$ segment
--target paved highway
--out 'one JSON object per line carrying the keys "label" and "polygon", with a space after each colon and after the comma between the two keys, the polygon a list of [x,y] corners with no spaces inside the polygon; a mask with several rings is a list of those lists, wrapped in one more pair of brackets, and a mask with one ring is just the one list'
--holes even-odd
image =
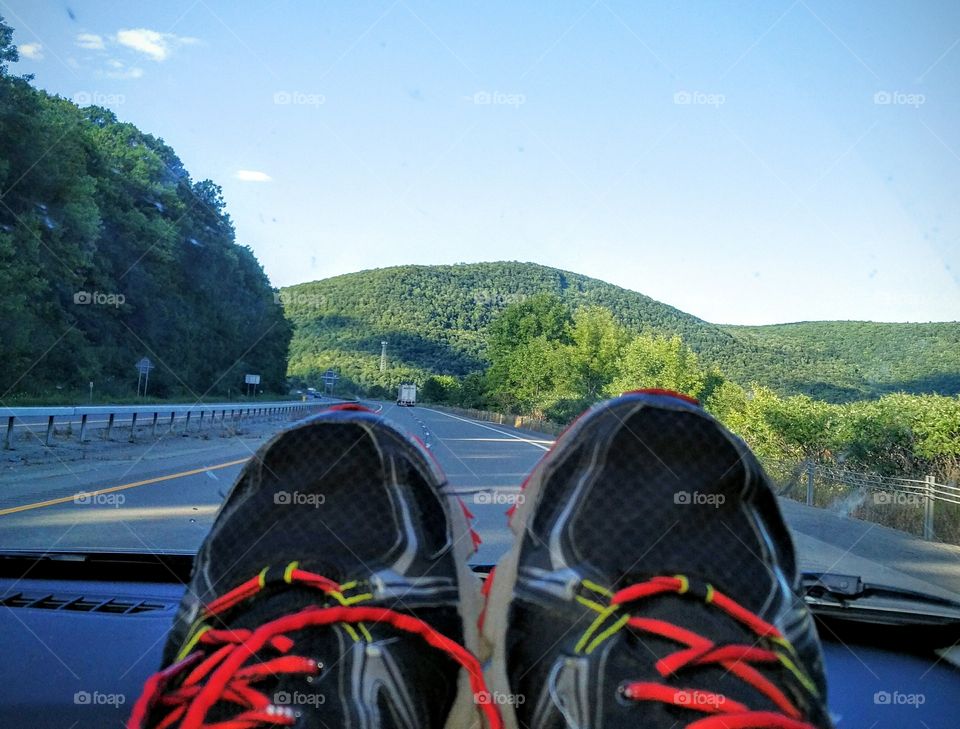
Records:
{"label": "paved highway", "polygon": [[[195,551],[209,528],[221,500],[242,466],[277,424],[266,424],[254,435],[207,439],[183,438],[165,446],[113,444],[96,459],[73,462],[54,462],[39,466],[14,465],[0,473],[0,549]],[[523,478],[549,447],[552,438],[504,426],[478,422],[425,407],[399,408],[389,403],[374,403],[388,419],[422,438],[445,470],[453,492],[459,494],[477,518],[475,526],[484,541],[475,561],[489,564],[505,551],[511,538],[504,514],[516,497]],[[781,502],[797,543],[803,569],[860,574],[866,579],[960,598],[960,548],[928,543],[885,527],[848,519],[790,501]]]}

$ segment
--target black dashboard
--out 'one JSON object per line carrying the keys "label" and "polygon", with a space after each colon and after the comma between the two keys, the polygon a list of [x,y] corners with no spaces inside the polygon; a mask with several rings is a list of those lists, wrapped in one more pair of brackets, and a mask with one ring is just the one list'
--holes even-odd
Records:
{"label": "black dashboard", "polygon": [[[25,556],[0,558],[0,634],[3,648],[0,663],[0,728],[29,726],[33,729],[79,729],[123,726],[146,678],[158,668],[165,636],[190,574],[191,555],[71,557],[67,555],[38,560]],[[818,617],[830,686],[830,707],[838,727],[943,729],[960,727],[960,671],[934,651],[960,639],[955,625],[881,625],[822,615]]]}

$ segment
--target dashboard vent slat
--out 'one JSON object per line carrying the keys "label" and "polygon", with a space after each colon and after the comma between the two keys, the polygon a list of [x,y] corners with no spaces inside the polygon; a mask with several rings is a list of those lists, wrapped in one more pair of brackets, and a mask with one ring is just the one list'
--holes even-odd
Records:
{"label": "dashboard vent slat", "polygon": [[79,595],[56,595],[45,593],[30,594],[22,592],[17,592],[0,597],[0,605],[10,608],[27,608],[64,611],[129,615],[170,610],[174,608],[173,604],[129,598],[113,598]]}

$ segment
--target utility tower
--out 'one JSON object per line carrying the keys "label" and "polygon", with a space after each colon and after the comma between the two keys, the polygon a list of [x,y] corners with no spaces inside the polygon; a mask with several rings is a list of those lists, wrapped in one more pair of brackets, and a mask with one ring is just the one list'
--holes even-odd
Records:
{"label": "utility tower", "polygon": [[381,341],[380,372],[384,372],[386,368],[386,355],[387,341]]}

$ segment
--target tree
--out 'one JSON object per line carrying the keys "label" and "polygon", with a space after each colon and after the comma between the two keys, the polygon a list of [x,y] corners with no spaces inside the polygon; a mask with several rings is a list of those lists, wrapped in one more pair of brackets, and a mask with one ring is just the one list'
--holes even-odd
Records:
{"label": "tree", "polygon": [[509,305],[491,324],[487,336],[487,355],[492,362],[534,338],[541,337],[550,340],[569,342],[569,328],[572,323],[572,317],[569,309],[558,296],[550,294],[537,294],[521,302]]}
{"label": "tree", "polygon": [[617,323],[609,310],[598,306],[582,308],[576,312],[571,330],[571,365],[576,378],[576,397],[591,402],[601,398],[611,382],[619,373],[623,350],[630,337],[626,329]]}
{"label": "tree", "polygon": [[427,378],[420,392],[420,396],[423,401],[429,402],[454,404],[459,400],[460,392],[460,384],[456,377],[448,375],[435,375]]}
{"label": "tree", "polygon": [[491,324],[487,339],[487,349],[490,365],[487,377],[492,398],[507,410],[543,412],[544,408],[561,397],[557,389],[567,385],[569,371],[566,362],[559,352],[571,343],[571,314],[559,298],[553,295],[541,294],[508,306]]}
{"label": "tree", "polygon": [[0,15],[0,76],[8,74],[8,63],[14,63],[19,61],[19,53],[17,47],[13,41],[13,29],[5,23],[3,17]]}
{"label": "tree", "polygon": [[839,407],[811,399],[804,394],[783,399],[771,398],[765,414],[767,420],[782,442],[786,455],[791,458],[821,460],[835,448],[840,441],[838,433],[839,417]]}
{"label": "tree", "polygon": [[680,337],[653,337],[640,335],[633,338],[627,346],[618,364],[618,374],[607,387],[607,393],[611,395],[640,388],[659,388],[668,389],[695,397],[700,397],[706,381],[706,377],[695,354],[684,345]]}

